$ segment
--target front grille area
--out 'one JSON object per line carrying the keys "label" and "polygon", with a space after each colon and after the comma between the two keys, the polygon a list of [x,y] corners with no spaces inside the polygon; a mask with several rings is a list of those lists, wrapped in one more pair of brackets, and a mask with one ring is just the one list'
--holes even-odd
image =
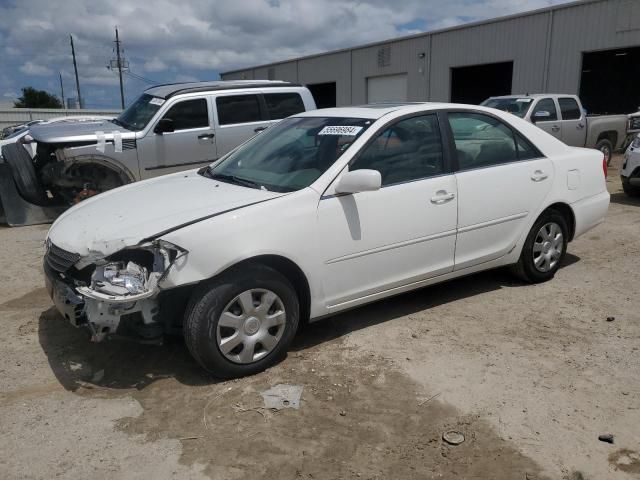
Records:
{"label": "front grille area", "polygon": [[69,252],[49,242],[45,259],[46,262],[49,267],[58,272],[64,273],[80,259],[80,255],[75,253]]}

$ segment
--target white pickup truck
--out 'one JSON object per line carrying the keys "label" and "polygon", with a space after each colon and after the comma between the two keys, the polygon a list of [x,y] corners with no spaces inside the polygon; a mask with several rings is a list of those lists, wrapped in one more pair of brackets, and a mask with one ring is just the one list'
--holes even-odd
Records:
{"label": "white pickup truck", "polygon": [[629,119],[629,115],[587,115],[578,97],[574,95],[562,94],[528,94],[491,97],[484,101],[481,105],[512,113],[536,125],[570,146],[592,148],[602,151],[609,165],[613,152],[623,149],[627,143],[627,131]]}

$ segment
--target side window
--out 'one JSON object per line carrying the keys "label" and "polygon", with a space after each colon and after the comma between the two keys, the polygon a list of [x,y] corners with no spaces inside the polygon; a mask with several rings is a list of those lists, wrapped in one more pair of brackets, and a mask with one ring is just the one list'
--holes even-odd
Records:
{"label": "side window", "polygon": [[[535,107],[531,117],[539,122],[544,121],[556,121],[558,118],[557,111],[554,100],[550,98],[546,98],[539,101]],[[539,112],[547,112],[551,115],[543,117],[538,117],[535,115]]]}
{"label": "side window", "polygon": [[264,97],[269,115],[271,120],[281,119],[305,111],[305,108],[300,94],[296,93],[266,93]]}
{"label": "side window", "polygon": [[469,112],[456,112],[448,115],[455,143],[459,167],[460,170],[467,170],[512,162],[518,160],[518,152],[516,148],[516,144],[512,130],[498,119],[487,115]]}
{"label": "side window", "polygon": [[163,118],[167,118],[173,120],[174,127],[174,131],[209,127],[209,119],[206,99],[200,97],[199,99],[187,100],[177,103],[170,108]]}
{"label": "side window", "polygon": [[526,160],[544,157],[536,147],[535,147],[526,139],[516,132],[514,134],[516,139],[518,159],[521,160]]}
{"label": "side window", "polygon": [[444,161],[442,143],[436,114],[431,114],[402,120],[387,128],[374,139],[350,166],[350,170],[367,169],[378,170],[381,174],[383,186],[425,178],[444,173]]}
{"label": "side window", "polygon": [[219,124],[224,125],[244,123],[257,122],[262,120],[259,103],[259,99],[257,95],[235,95],[231,96],[222,96],[216,98],[216,102]]}
{"label": "side window", "polygon": [[581,114],[579,106],[576,100],[572,98],[559,98],[558,101],[560,108],[563,120],[575,120],[581,118]]}

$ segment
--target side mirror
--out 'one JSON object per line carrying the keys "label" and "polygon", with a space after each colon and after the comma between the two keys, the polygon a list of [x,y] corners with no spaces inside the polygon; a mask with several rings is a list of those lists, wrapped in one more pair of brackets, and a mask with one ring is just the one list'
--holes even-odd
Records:
{"label": "side mirror", "polygon": [[380,171],[368,169],[362,169],[347,172],[342,175],[335,189],[336,193],[353,193],[369,191],[375,191],[381,189],[381,176]]}
{"label": "side mirror", "polygon": [[541,111],[536,111],[533,115],[532,119],[534,123],[538,121],[543,121],[541,120],[547,119],[551,117],[551,113],[549,111],[539,110]]}
{"label": "side mirror", "polygon": [[160,134],[161,135],[165,133],[169,133],[174,132],[174,123],[172,119],[168,118],[163,118],[159,120],[154,129],[154,133]]}

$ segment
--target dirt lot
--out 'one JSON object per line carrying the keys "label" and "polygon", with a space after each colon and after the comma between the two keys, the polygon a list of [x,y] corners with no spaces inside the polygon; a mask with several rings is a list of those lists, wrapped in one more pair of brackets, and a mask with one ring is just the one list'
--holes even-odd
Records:
{"label": "dirt lot", "polygon": [[[4,326],[0,334],[0,478],[184,478],[431,479],[640,479],[640,300],[637,289],[640,284],[640,204],[621,194],[618,171],[614,166],[608,179],[613,202],[606,223],[571,244],[565,265],[551,282],[535,286],[521,285],[503,271],[488,272],[384,301],[314,324],[301,333],[287,359],[263,374],[231,382],[217,382],[202,373],[179,340],[159,347],[112,341],[95,346],[54,311],[42,285],[41,254],[47,226],[0,230],[0,317]],[[259,392],[280,383],[304,386],[300,410],[264,411]],[[453,448],[440,439],[447,430],[463,431],[466,441]],[[599,442],[598,434],[615,434],[615,444]]]}

